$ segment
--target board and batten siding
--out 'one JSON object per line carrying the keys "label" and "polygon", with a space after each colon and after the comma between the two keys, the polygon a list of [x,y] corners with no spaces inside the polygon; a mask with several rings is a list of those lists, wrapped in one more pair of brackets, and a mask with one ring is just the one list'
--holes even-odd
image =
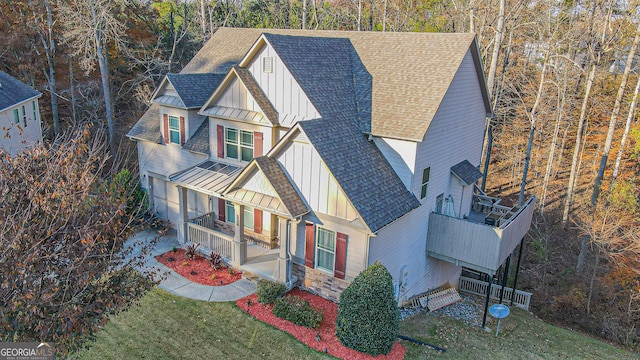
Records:
{"label": "board and batten siding", "polygon": [[[276,155],[276,159],[281,163],[302,195],[314,212],[325,214],[349,221],[354,221],[357,217],[357,213],[342,191],[315,149],[308,143],[300,141],[293,141]],[[357,220],[355,223],[360,224]]]}
{"label": "board and batten siding", "polygon": [[229,83],[224,91],[216,101],[216,105],[224,107],[242,109],[257,112],[264,113],[253,97],[247,90],[245,86],[237,78],[233,78]]}
{"label": "board and batten siding", "polygon": [[[265,44],[256,54],[247,67],[254,78],[278,113],[279,117],[280,125],[286,127],[291,127],[298,121],[306,119],[311,119],[320,118],[320,115],[289,71],[276,52],[270,45]],[[263,72],[263,58],[268,57],[273,59],[272,72]]]}
{"label": "board and batten siding", "polygon": [[184,150],[177,144],[156,144],[146,141],[137,141],[138,154],[140,175],[141,179],[141,186],[147,190],[148,184],[147,178],[150,172],[167,177],[172,174],[198,164],[207,159],[206,155],[191,152]]}
{"label": "board and batten siding", "polygon": [[413,296],[427,291],[447,283],[454,285],[460,273],[460,268],[447,262],[432,258],[426,256],[426,234],[428,223],[428,216],[429,210],[421,206],[380,230],[376,236],[370,238],[369,253],[369,266],[378,261],[386,267],[391,274],[394,282],[400,281],[401,268],[406,265],[408,273],[408,282],[405,292],[400,294],[406,300]]}
{"label": "board and batten siding", "polygon": [[261,171],[255,170],[254,172],[247,180],[242,186],[243,189],[249,190],[274,197],[279,197],[268,180]]}
{"label": "board and batten siding", "polygon": [[[417,145],[415,168],[411,189],[418,199],[420,199],[423,168],[431,167],[427,196],[419,201],[430,211],[434,210],[436,197],[443,193],[445,198],[449,195],[460,198],[460,194],[451,194],[449,187],[452,181],[451,167],[465,159],[475,166],[479,165],[481,158],[486,112],[476,71],[471,54],[467,52],[447,92],[426,133],[423,141]],[[460,204],[454,202],[454,209],[460,209]],[[472,202],[470,197],[463,201]],[[467,209],[465,204],[462,209]]]}
{"label": "board and batten siding", "polygon": [[407,189],[411,189],[411,183],[413,175],[415,171],[415,163],[417,142],[401,140],[375,137],[374,142],[388,161]]}
{"label": "board and batten siding", "polygon": [[[8,152],[10,156],[14,156],[28,147],[37,144],[43,144],[38,98],[33,98],[8,108],[0,113],[0,148]],[[18,124],[15,124],[14,110],[18,109],[19,120]],[[26,127],[22,110],[23,106],[25,110],[26,120]],[[34,104],[36,110],[34,116]]]}

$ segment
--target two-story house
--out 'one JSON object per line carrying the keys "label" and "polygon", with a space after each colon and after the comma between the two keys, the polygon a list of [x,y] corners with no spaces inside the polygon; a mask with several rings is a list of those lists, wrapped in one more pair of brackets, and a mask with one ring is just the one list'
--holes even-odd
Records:
{"label": "two-story house", "polygon": [[38,99],[42,94],[6,73],[0,70],[0,148],[9,153],[10,156],[14,156],[28,147],[42,143],[42,134]]}
{"label": "two-story house", "polygon": [[491,110],[476,39],[473,34],[397,33],[244,29],[220,28],[180,74],[169,74],[154,93],[150,108],[127,135],[138,145],[141,180],[154,209],[176,227],[180,241],[198,243],[225,256],[238,267],[290,285],[298,280],[303,286],[334,300],[356,275],[378,260],[392,273],[400,297],[404,299],[445,284],[456,284],[463,266],[493,275],[530,228],[532,201],[520,207],[501,207],[497,200],[476,193],[485,121]]}

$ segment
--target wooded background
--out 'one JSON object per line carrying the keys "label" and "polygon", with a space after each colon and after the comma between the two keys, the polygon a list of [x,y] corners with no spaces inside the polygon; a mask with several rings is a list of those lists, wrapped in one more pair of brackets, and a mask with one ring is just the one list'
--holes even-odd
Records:
{"label": "wooded background", "polygon": [[515,203],[534,194],[538,199],[538,210],[525,246],[526,255],[519,288],[533,292],[533,311],[546,320],[582,330],[630,347],[640,347],[640,249],[638,176],[640,172],[640,126],[636,118],[636,101],[640,84],[637,61],[640,36],[640,9],[636,1],[593,0],[589,1],[443,0],[282,0],[278,1],[250,0],[0,0],[0,68],[42,92],[41,105],[45,136],[51,141],[87,123],[107,131],[112,159],[135,162],[134,144],[123,136],[147,108],[151,94],[166,73],[179,71],[218,27],[298,28],[367,31],[475,32],[479,41],[489,89],[492,95],[495,117],[489,120],[492,144],[486,191]]}

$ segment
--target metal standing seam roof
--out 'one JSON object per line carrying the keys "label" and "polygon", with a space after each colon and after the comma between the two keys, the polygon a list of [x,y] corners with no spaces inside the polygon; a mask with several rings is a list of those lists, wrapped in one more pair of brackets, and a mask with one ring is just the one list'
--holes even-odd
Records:
{"label": "metal standing seam roof", "polygon": [[372,141],[368,141],[366,137],[359,129],[355,121],[346,121],[331,119],[319,119],[300,122],[299,126],[312,144],[356,210],[370,229],[374,233],[414,209],[420,206],[420,202],[416,198],[405,186],[377,147]]}
{"label": "metal standing seam roof", "polygon": [[484,175],[481,172],[467,160],[463,160],[463,161],[451,167],[451,172],[468,186],[472,184]]}
{"label": "metal standing seam roof", "polygon": [[0,111],[1,111],[35,97],[38,97],[42,94],[8,74],[0,70]]}
{"label": "metal standing seam roof", "polygon": [[209,120],[206,118],[196,131],[183,146],[183,149],[207,155],[210,153],[209,132]]}
{"label": "metal standing seam roof", "polygon": [[198,165],[175,174],[169,176],[169,180],[177,185],[218,197],[227,186],[241,173],[243,168],[228,164],[208,160]]}

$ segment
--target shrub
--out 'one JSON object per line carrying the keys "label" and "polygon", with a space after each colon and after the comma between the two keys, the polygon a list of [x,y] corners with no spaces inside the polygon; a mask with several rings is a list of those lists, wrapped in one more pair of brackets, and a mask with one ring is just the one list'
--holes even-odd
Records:
{"label": "shrub", "polygon": [[197,252],[197,248],[198,248],[200,244],[196,244],[192,243],[186,248],[185,253],[185,257],[191,259],[195,256]]}
{"label": "shrub", "polygon": [[392,277],[382,263],[376,262],[357,276],[354,280],[343,292],[340,297],[336,322],[336,335],[343,345],[356,350],[373,355],[385,354],[390,351],[398,335],[400,318],[394,295]]}
{"label": "shrub", "polygon": [[298,296],[288,296],[286,297],[278,298],[275,302],[272,312],[275,315],[283,319],[291,321],[295,324],[311,328],[317,328],[320,324],[323,318],[322,311],[314,309],[307,300],[305,300]]}
{"label": "shrub", "polygon": [[213,269],[216,270],[221,267],[223,266],[222,255],[214,251],[212,251],[209,258],[209,262],[210,262]]}
{"label": "shrub", "polygon": [[277,298],[278,298],[286,292],[286,286],[279,283],[266,280],[262,280],[257,284],[257,288],[256,292],[258,296],[258,301],[263,304],[270,304],[275,302]]}

